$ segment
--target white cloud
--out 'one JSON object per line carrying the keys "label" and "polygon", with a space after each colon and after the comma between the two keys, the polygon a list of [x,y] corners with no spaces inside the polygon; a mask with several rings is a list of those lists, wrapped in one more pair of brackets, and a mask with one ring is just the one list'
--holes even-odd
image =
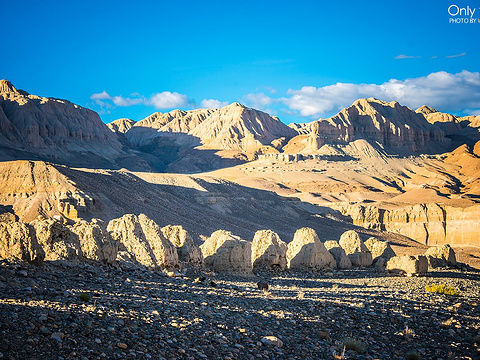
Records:
{"label": "white cloud", "polygon": [[409,59],[422,58],[419,56],[411,56],[403,54],[402,54],[395,56],[394,59]]}
{"label": "white cloud", "polygon": [[113,98],[111,97],[105,90],[100,93],[91,94],[90,99],[95,100],[109,100]]}
{"label": "white cloud", "polygon": [[466,56],[468,54],[465,52],[463,52],[459,54],[449,55],[445,57],[447,58],[454,58]]}
{"label": "white cloud", "polygon": [[190,101],[186,95],[175,92],[164,91],[164,92],[153,94],[150,99],[145,102],[148,105],[153,105],[157,109],[168,109],[173,108],[184,107],[190,105]]}
{"label": "white cloud", "polygon": [[227,100],[223,102],[219,100],[215,99],[205,99],[201,101],[200,106],[202,108],[221,108],[228,105],[229,104]]}
{"label": "white cloud", "polygon": [[258,93],[250,93],[244,96],[243,95],[242,102],[244,103],[248,106],[256,109],[265,110],[271,105],[274,103],[282,101],[280,100],[282,99],[273,98],[267,95],[262,92]]}
{"label": "white cloud", "polygon": [[113,103],[117,106],[124,107],[141,104],[142,103],[144,102],[144,98],[125,98],[121,96],[116,96],[112,98]]}
{"label": "white cloud", "polygon": [[428,76],[402,80],[392,79],[382,84],[363,84],[339,83],[318,88],[311,86],[305,86],[298,90],[288,90],[288,97],[281,100],[292,110],[296,110],[303,116],[319,116],[328,115],[350,105],[359,98],[374,97],[388,101],[396,100],[402,104],[414,108],[426,104],[434,107],[441,111],[461,111],[467,109],[475,109],[480,108],[480,72],[470,72],[465,70],[456,74],[447,73],[443,71],[429,74]]}
{"label": "white cloud", "polygon": [[104,90],[100,93],[91,94],[90,99],[94,100],[95,104],[103,109],[104,108],[125,107],[142,104],[148,106],[153,106],[157,109],[166,109],[184,107],[193,105],[194,101],[189,99],[187,96],[179,93],[166,91],[154,94],[149,99],[138,93],[132,93],[130,97],[116,96],[112,96]]}
{"label": "white cloud", "polygon": [[480,116],[480,109],[468,109],[464,111],[466,112],[465,113],[469,115],[478,116]]}

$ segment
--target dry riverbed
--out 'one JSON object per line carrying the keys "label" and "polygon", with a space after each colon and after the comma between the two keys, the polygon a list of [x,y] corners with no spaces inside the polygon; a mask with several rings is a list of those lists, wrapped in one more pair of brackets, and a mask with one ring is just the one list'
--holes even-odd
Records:
{"label": "dry riverbed", "polygon": [[[446,270],[430,272],[425,277],[408,277],[390,276],[367,270],[355,270],[324,274],[300,273],[265,273],[252,277],[225,276],[191,271],[182,276],[170,277],[161,272],[154,272],[141,269],[132,270],[88,264],[50,263],[37,267],[26,264],[1,261],[0,269],[0,358],[7,359],[333,359],[404,359],[408,352],[414,350],[424,359],[480,359],[480,273],[472,271]],[[425,285],[445,284],[458,290],[458,296],[426,292]],[[257,290],[258,280],[266,281],[270,287],[268,291]],[[269,344],[265,336],[273,336],[281,340]],[[353,350],[344,351],[344,343]]]}

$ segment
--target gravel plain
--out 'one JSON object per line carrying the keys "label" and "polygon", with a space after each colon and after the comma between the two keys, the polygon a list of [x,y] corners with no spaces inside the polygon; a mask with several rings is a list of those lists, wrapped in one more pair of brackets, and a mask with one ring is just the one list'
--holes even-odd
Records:
{"label": "gravel plain", "polygon": [[[215,274],[206,270],[190,270],[176,274],[137,268],[133,269],[86,263],[46,263],[40,267],[18,262],[0,261],[0,358],[7,359],[350,359],[405,359],[408,353],[415,352],[415,359],[480,359],[480,273],[474,270],[441,269],[420,277],[393,276],[368,270],[353,270],[329,273],[289,272],[282,273],[266,272],[250,277]],[[427,292],[425,285],[445,284],[458,290],[458,296]],[[269,284],[268,291],[259,290],[256,283],[260,280]]]}

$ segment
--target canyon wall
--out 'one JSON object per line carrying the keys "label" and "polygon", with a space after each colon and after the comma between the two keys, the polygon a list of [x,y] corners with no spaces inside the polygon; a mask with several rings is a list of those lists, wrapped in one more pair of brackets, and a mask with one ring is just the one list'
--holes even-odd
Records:
{"label": "canyon wall", "polygon": [[341,205],[337,208],[343,215],[351,219],[354,224],[362,227],[401,234],[426,245],[451,244],[480,246],[480,240],[480,204],[464,207],[458,207],[433,203],[404,206],[394,209],[387,209],[371,205],[357,204]]}

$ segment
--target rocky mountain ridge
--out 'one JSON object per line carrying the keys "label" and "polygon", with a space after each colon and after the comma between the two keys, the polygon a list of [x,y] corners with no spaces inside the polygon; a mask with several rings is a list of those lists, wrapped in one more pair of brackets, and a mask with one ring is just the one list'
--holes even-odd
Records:
{"label": "rocky mountain ridge", "polygon": [[[387,102],[372,98],[356,100],[351,106],[342,110],[337,114],[327,119],[321,119],[309,123],[292,125],[300,134],[300,138],[293,138],[289,145],[303,152],[314,152],[320,149],[324,144],[346,144],[359,139],[367,140],[373,145],[377,145],[386,149],[393,154],[403,155],[424,152],[440,151],[448,147],[450,140],[446,138],[443,130],[427,121],[423,113],[417,113],[407,107],[401,105],[397,102]],[[290,145],[295,142],[299,142],[301,147]]]}
{"label": "rocky mountain ridge", "polygon": [[97,113],[64,100],[36,96],[17,89],[7,80],[0,80],[0,140],[1,144],[0,159],[5,160],[12,160],[21,158],[48,159],[55,162],[80,164],[84,166],[109,166],[115,158],[121,154],[122,146],[116,137],[101,120]]}

